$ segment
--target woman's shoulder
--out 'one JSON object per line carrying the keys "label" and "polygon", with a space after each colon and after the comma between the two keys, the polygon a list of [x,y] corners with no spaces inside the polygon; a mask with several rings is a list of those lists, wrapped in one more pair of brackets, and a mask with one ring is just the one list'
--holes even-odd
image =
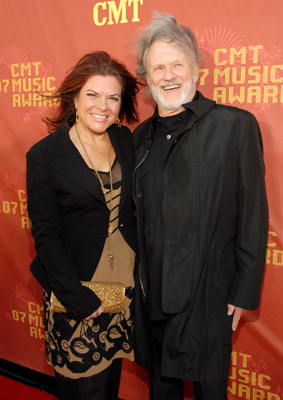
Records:
{"label": "woman's shoulder", "polygon": [[132,133],[130,129],[127,126],[123,125],[117,126],[119,125],[113,124],[108,130],[108,132],[111,138],[112,138],[116,137],[120,143],[123,142],[123,143],[128,142],[130,143],[132,140]]}
{"label": "woman's shoulder", "polygon": [[117,133],[120,136],[127,135],[131,135],[131,130],[125,125],[119,125],[121,126],[116,125],[112,125],[111,129],[114,129]]}
{"label": "woman's shoulder", "polygon": [[31,146],[31,147],[27,153],[28,154],[36,154],[36,153],[44,151],[49,145],[56,145],[61,139],[62,141],[62,136],[68,131],[66,125],[64,124],[59,127],[56,132],[52,133],[47,136],[44,137]]}

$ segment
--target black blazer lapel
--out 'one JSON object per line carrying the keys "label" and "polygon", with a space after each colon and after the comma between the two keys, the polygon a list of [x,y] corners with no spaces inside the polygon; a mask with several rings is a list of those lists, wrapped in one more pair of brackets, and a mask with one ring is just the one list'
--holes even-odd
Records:
{"label": "black blazer lapel", "polygon": [[[108,131],[111,142],[122,169],[122,177],[123,181],[121,197],[120,206],[120,210],[124,203],[127,196],[128,192],[131,187],[132,179],[133,157],[133,149],[129,147],[129,136],[130,132],[127,128],[123,127],[120,129],[114,124]],[[132,163],[132,166],[129,164]]]}
{"label": "black blazer lapel", "polygon": [[105,199],[98,180],[85,162],[69,137],[67,127],[61,126],[53,136],[48,143],[47,148],[49,158],[49,162],[52,167],[67,178],[94,196],[106,206]]}

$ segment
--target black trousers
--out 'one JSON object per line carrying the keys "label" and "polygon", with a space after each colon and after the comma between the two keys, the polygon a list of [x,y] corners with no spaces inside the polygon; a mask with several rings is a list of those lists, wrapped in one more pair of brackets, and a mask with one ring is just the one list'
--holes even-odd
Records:
{"label": "black trousers", "polygon": [[[157,322],[151,321],[151,352],[153,368],[150,374],[150,400],[184,400],[183,383],[182,379],[164,377],[161,374],[161,368],[162,352],[165,328],[166,326],[166,322]],[[227,380],[222,382],[210,383],[193,382],[195,399],[198,400],[227,400],[227,394],[228,376]]]}
{"label": "black trousers", "polygon": [[57,384],[58,396],[58,400],[118,400],[118,395],[121,371],[122,363],[122,359],[115,359],[109,367],[101,372],[91,377],[75,379],[66,378],[55,372]]}

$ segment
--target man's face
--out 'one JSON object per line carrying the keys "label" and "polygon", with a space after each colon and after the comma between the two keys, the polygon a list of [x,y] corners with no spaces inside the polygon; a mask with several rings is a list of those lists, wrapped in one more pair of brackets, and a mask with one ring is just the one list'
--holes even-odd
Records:
{"label": "man's face", "polygon": [[198,78],[198,71],[193,71],[189,53],[180,48],[173,42],[165,42],[157,40],[149,48],[146,58],[146,68],[147,70],[146,77],[152,96],[157,103],[160,116],[166,116],[178,114],[185,109],[181,105],[192,100],[195,94],[196,88],[196,82]]}

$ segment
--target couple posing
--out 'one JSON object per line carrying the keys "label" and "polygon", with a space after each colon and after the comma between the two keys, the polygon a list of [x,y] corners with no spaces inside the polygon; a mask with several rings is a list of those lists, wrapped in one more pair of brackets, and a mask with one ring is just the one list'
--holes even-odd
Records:
{"label": "couple posing", "polygon": [[[179,25],[173,16],[156,13],[150,24],[143,29],[137,41],[137,78],[146,82],[157,105],[153,115],[137,127],[133,134],[120,121],[137,122],[136,99],[139,81],[120,63],[101,50],[85,55],[68,74],[53,97],[61,101],[55,116],[45,119],[50,135],[34,145],[27,154],[27,179],[28,207],[37,254],[31,265],[31,271],[44,288],[44,307],[47,359],[54,366],[60,400],[116,400],[118,395],[122,358],[133,359],[150,372],[150,399],[155,400],[183,400],[183,379],[193,380],[196,400],[226,400],[232,336],[243,313],[258,308],[265,258],[268,217],[264,178],[261,135],[256,119],[247,111],[222,105],[204,97],[196,88],[202,56],[193,32],[187,27]],[[125,285],[125,298],[122,311],[117,314],[106,313],[100,300],[93,291],[82,285],[81,281],[118,281]],[[66,309],[66,313],[53,313],[50,309],[50,296],[53,292]]]}

